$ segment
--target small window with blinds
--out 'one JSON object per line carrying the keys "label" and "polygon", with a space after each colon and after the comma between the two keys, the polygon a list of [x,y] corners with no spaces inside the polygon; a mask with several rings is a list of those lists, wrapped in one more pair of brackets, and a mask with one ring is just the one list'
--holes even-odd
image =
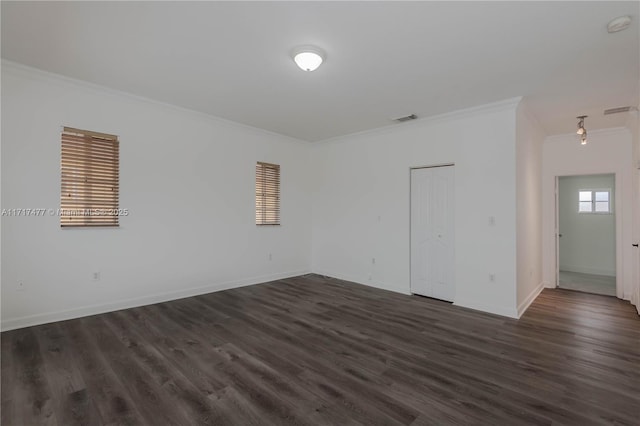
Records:
{"label": "small window with blinds", "polygon": [[257,162],[256,167],[256,225],[280,225],[280,166],[273,164]]}
{"label": "small window with blinds", "polygon": [[64,127],[61,138],[61,186],[60,223],[62,227],[89,227],[108,226],[115,227],[119,226],[119,142],[117,136],[72,128]]}

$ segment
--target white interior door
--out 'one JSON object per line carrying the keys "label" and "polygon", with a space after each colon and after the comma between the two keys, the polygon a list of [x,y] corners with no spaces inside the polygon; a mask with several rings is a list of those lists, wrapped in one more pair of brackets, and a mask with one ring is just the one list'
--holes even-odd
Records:
{"label": "white interior door", "polygon": [[454,166],[411,169],[411,292],[417,294],[449,301],[453,301],[455,296],[454,271],[453,187],[454,171]]}

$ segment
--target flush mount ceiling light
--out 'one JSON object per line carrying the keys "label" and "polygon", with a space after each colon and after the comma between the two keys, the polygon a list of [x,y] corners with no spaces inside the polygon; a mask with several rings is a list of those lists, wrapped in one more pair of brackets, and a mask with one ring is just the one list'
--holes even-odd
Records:
{"label": "flush mount ceiling light", "polygon": [[608,33],[613,33],[621,31],[629,27],[631,22],[631,16],[625,15],[626,16],[621,16],[614,19],[609,22],[607,26]]}
{"label": "flush mount ceiling light", "polygon": [[301,46],[296,48],[292,52],[292,57],[299,68],[305,71],[313,71],[317,69],[323,62],[325,58],[324,52],[320,49],[316,47],[312,46]]}
{"label": "flush mount ceiling light", "polygon": [[582,145],[586,145],[587,143],[587,131],[584,126],[584,119],[588,117],[588,116],[584,115],[586,116],[581,116],[575,117],[579,120],[578,123],[578,128],[576,133],[581,136],[580,140]]}

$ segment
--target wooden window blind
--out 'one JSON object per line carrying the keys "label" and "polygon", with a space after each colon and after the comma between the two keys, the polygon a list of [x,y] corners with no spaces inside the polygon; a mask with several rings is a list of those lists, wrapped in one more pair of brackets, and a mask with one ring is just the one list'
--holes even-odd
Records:
{"label": "wooden window blind", "polygon": [[62,227],[119,226],[119,142],[117,136],[72,128],[64,127],[61,138],[61,184],[60,223]]}
{"label": "wooden window blind", "polygon": [[280,166],[273,164],[257,162],[256,167],[256,225],[280,225]]}

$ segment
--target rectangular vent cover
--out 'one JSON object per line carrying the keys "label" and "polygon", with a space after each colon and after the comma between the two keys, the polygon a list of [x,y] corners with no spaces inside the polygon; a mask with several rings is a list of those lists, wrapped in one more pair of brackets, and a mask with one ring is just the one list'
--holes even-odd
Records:
{"label": "rectangular vent cover", "polygon": [[620,107],[608,109],[604,111],[604,115],[608,115],[613,114],[626,112],[633,111],[637,111],[637,107],[627,106],[625,107]]}
{"label": "rectangular vent cover", "polygon": [[404,117],[395,118],[394,121],[400,122],[404,122],[417,119],[418,118],[416,114],[410,114],[412,115],[402,116]]}

